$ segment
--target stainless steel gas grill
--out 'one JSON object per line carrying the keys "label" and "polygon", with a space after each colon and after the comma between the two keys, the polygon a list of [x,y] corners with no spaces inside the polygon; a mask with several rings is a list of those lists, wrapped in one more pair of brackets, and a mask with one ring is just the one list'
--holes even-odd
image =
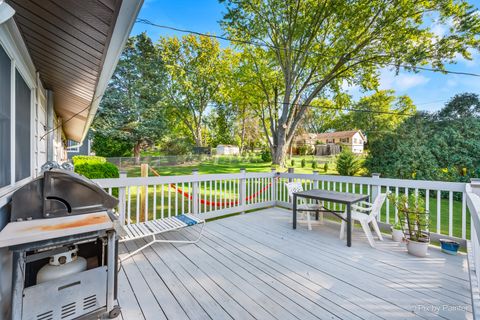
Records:
{"label": "stainless steel gas grill", "polygon": [[35,320],[74,319],[115,318],[121,312],[116,304],[118,242],[115,229],[117,223],[113,209],[118,204],[117,200],[91,181],[69,171],[55,169],[45,172],[41,176],[19,189],[13,194],[11,206],[11,221],[0,233],[0,247],[8,247],[13,253],[12,305],[12,320],[29,319]]}

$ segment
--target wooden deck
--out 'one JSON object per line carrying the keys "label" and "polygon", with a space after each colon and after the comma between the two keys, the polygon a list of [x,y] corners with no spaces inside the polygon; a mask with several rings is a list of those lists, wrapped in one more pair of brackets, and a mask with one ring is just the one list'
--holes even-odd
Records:
{"label": "wooden deck", "polygon": [[[455,319],[472,319],[470,289],[466,255],[450,256],[431,246],[428,258],[417,258],[407,254],[404,246],[386,239],[382,242],[378,241],[375,249],[369,247],[359,228],[353,232],[353,245],[350,249],[338,238],[339,225],[332,222],[315,226],[310,232],[302,222],[296,230],[291,230],[290,215],[286,209],[272,208],[207,223],[204,236],[198,244],[179,245],[157,244],[124,262],[119,277],[119,298],[123,320],[150,319],[384,319],[434,318]],[[183,231],[168,234],[169,239],[184,239],[192,236],[190,227]],[[138,241],[119,246],[121,255],[134,249],[145,241]]]}

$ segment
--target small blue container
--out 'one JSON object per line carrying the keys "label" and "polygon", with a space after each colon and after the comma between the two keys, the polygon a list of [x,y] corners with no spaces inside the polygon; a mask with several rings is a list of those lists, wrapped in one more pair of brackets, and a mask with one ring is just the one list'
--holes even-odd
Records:
{"label": "small blue container", "polygon": [[460,244],[457,242],[452,240],[446,239],[440,239],[440,240],[442,251],[448,254],[455,255],[457,254]]}

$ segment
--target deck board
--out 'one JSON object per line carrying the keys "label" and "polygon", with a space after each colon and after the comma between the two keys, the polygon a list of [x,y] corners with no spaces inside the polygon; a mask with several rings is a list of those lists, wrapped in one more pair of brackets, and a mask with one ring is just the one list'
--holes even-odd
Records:
{"label": "deck board", "polygon": [[[178,244],[158,243],[124,262],[119,277],[119,302],[124,320],[139,319],[327,319],[472,319],[470,291],[465,254],[450,256],[442,253],[437,248],[431,247],[427,258],[418,258],[408,255],[404,246],[387,239],[371,249],[360,230],[354,230],[352,248],[346,247],[344,241],[338,239],[339,225],[330,221],[323,225],[315,224],[311,232],[301,222],[296,230],[292,230],[288,210],[272,208],[207,223],[204,236],[198,244]],[[194,237],[193,229],[188,229],[163,235],[169,239],[185,239]],[[142,239],[121,246],[120,255],[144,244]]]}

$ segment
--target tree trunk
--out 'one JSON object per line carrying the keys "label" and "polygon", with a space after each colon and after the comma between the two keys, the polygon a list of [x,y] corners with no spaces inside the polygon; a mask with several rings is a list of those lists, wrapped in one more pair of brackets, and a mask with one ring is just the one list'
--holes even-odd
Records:
{"label": "tree trunk", "polygon": [[201,127],[197,127],[195,134],[195,138],[194,136],[196,147],[203,147],[202,138]]}
{"label": "tree trunk", "polygon": [[140,158],[141,146],[141,142],[137,142],[134,147],[133,152],[135,159],[135,163],[136,165],[140,164]]}
{"label": "tree trunk", "polygon": [[282,128],[279,128],[275,133],[277,137],[276,141],[276,145],[273,145],[272,150],[272,164],[277,165],[284,166],[287,153],[288,149],[288,146],[286,134],[286,130]]}
{"label": "tree trunk", "polygon": [[243,151],[245,143],[244,140],[245,140],[246,122],[245,116],[244,118],[243,116],[242,125],[241,139],[240,144],[240,149],[239,151],[241,156],[243,153]]}

